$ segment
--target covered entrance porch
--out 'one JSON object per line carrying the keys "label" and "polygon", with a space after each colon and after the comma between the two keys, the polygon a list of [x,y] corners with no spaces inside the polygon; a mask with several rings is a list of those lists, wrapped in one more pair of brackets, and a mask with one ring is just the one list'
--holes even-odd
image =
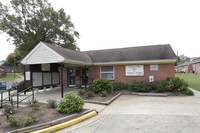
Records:
{"label": "covered entrance porch", "polygon": [[[84,55],[79,55],[80,53],[72,50],[66,49],[56,46],[52,45],[41,42],[22,60],[22,64],[24,64],[24,76],[25,88],[31,87],[36,88],[44,88],[44,89],[48,87],[52,88],[55,87],[60,87],[61,89],[61,97],[63,97],[64,93],[64,89],[69,87],[76,88],[87,88],[91,86],[93,82],[93,79],[89,77],[89,72],[88,74],[89,67],[91,63],[87,61],[83,61],[86,59],[81,57]],[[71,58],[73,52],[73,59]]]}

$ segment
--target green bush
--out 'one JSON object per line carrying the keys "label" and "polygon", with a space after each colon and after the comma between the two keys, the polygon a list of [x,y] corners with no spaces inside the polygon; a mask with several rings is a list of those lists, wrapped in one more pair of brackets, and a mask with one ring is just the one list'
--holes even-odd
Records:
{"label": "green bush", "polygon": [[102,97],[106,97],[107,96],[107,92],[106,91],[102,91],[101,94]]}
{"label": "green bush", "polygon": [[153,83],[143,82],[137,82],[135,81],[131,83],[133,84],[128,85],[128,89],[131,91],[138,92],[149,92],[153,91],[158,92],[180,92],[187,95],[194,95],[194,94],[188,87],[188,85],[184,80],[177,77],[170,77],[172,78],[167,78],[166,80],[158,82]]}
{"label": "green bush", "polygon": [[33,122],[37,120],[36,119],[37,117],[33,115],[29,115],[26,119],[23,124],[25,126],[29,125]]}
{"label": "green bush", "polygon": [[113,90],[116,91],[121,90],[128,89],[128,85],[122,82],[115,82],[111,85],[113,86]]}
{"label": "green bush", "polygon": [[152,91],[152,88],[150,84],[151,83],[140,81],[141,82],[133,81],[131,85],[128,87],[130,91],[139,92],[148,92]]}
{"label": "green bush", "polygon": [[14,106],[7,104],[5,104],[3,108],[3,114],[6,114],[4,115],[9,114],[14,114],[15,113],[15,109]]}
{"label": "green bush", "polygon": [[37,109],[41,106],[40,105],[39,103],[33,103],[32,106],[33,107],[36,109]]}
{"label": "green bush", "polygon": [[93,92],[98,93],[102,92],[103,91],[108,91],[106,92],[110,93],[114,90],[113,89],[112,85],[109,80],[105,79],[98,79],[94,81],[93,84],[93,89],[92,87]]}
{"label": "green bush", "polygon": [[57,110],[62,113],[70,113],[77,112],[81,110],[82,110],[84,103],[83,99],[79,96],[74,93],[70,92],[70,93],[65,94],[64,98],[61,99],[58,105]]}
{"label": "green bush", "polygon": [[24,82],[25,81],[21,81],[17,86],[17,89],[19,92],[25,89]]}
{"label": "green bush", "polygon": [[88,96],[86,97],[93,97],[94,95],[95,94],[91,91],[87,91],[86,95]]}
{"label": "green bush", "polygon": [[37,103],[39,102],[35,99],[33,100],[28,100],[27,104],[31,106],[36,103]]}
{"label": "green bush", "polygon": [[83,89],[82,91],[81,89],[78,93],[79,95],[83,95],[84,93]]}
{"label": "green bush", "polygon": [[56,108],[57,106],[57,101],[52,99],[49,99],[47,102],[49,107],[52,108]]}
{"label": "green bush", "polygon": [[13,126],[16,127],[21,126],[21,122],[20,121],[15,119],[16,118],[9,118],[8,121],[12,127]]}

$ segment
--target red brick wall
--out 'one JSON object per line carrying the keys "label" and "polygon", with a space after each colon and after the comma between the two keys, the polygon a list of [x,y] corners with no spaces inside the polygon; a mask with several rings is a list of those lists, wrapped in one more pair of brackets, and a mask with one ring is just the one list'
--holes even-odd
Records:
{"label": "red brick wall", "polygon": [[[125,76],[125,66],[127,65],[116,65],[114,66],[115,72],[115,80],[111,80],[111,82],[123,82],[130,83],[135,80],[136,81],[144,81],[149,82],[149,76],[152,75],[154,76],[154,81],[159,81],[164,80],[168,77],[174,77],[175,75],[175,67],[173,63],[171,64],[159,64],[159,70],[157,71],[150,71],[150,65],[144,65],[144,76]],[[89,69],[89,78],[98,79],[100,78],[100,66],[90,66]]]}

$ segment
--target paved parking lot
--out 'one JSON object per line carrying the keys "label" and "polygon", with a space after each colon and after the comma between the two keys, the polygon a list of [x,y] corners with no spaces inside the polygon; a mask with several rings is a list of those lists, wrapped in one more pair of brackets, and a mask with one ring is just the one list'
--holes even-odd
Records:
{"label": "paved parking lot", "polygon": [[122,95],[114,102],[110,105],[106,107],[96,116],[92,118],[70,127],[66,128],[57,132],[61,133],[94,133],[151,133],[195,133],[200,133],[200,97],[191,97],[187,96],[181,97],[149,97],[129,95]]}

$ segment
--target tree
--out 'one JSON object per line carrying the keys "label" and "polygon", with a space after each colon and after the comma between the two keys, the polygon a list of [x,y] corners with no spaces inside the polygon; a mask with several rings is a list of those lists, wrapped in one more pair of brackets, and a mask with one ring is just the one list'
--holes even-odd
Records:
{"label": "tree", "polygon": [[23,58],[41,41],[47,42],[53,44],[55,44],[67,48],[75,50],[80,50],[77,46],[75,38],[79,38],[79,33],[75,30],[74,25],[71,21],[70,16],[65,13],[64,9],[62,9],[55,11],[51,4],[46,1],[48,0],[11,0],[11,6],[3,5],[0,1],[0,30],[8,34],[12,39],[14,44],[22,57]]}
{"label": "tree", "polygon": [[3,66],[14,66],[21,67],[22,63],[21,65],[21,59],[22,59],[18,51],[17,50],[16,48],[13,53],[10,53],[7,57],[5,62],[4,60]]}
{"label": "tree", "polygon": [[183,54],[177,57],[176,65],[179,65],[184,63],[192,61],[191,60],[191,58],[186,56]]}

